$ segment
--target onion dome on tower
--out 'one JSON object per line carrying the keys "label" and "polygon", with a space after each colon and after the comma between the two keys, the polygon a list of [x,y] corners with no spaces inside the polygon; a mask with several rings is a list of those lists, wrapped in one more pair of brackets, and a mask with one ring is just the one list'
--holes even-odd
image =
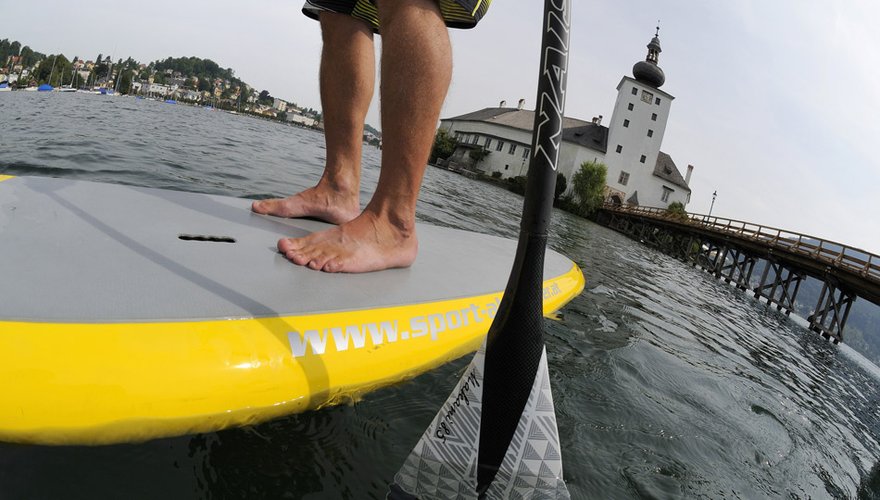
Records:
{"label": "onion dome on tower", "polygon": [[633,67],[633,75],[637,81],[641,82],[650,86],[657,88],[661,87],[665,81],[665,75],[662,69],[658,66],[659,54],[661,50],[659,38],[659,25],[655,35],[647,46],[648,52],[646,60],[637,62]]}

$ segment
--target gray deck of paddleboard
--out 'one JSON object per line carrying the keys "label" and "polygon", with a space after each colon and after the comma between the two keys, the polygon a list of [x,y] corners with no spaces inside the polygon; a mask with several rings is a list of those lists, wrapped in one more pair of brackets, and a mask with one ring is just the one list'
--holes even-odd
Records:
{"label": "gray deck of paddleboard", "polygon": [[[321,273],[291,264],[275,248],[280,237],[301,236],[328,225],[310,220],[276,218],[252,213],[245,199],[61,179],[18,177],[0,183],[0,320],[92,322],[156,321],[285,316],[422,303],[447,298],[458,298],[504,290],[513,260],[516,242],[480,234],[420,224],[417,229],[420,242],[419,258],[411,268],[355,275]],[[571,260],[548,250],[545,267],[545,277],[561,275],[571,269]],[[178,238],[181,234],[232,237],[236,243],[185,241]]]}

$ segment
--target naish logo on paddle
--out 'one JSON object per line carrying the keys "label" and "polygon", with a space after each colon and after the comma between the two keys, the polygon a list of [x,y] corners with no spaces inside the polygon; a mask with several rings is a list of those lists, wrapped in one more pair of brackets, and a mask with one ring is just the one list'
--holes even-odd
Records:
{"label": "naish logo on paddle", "polygon": [[435,342],[441,333],[453,331],[474,324],[492,320],[497,313],[500,298],[482,307],[472,304],[465,308],[425,315],[414,316],[402,321],[409,326],[401,331],[399,320],[384,321],[328,327],[323,329],[308,329],[302,332],[292,331],[287,333],[293,357],[302,357],[306,355],[307,346],[311,347],[312,354],[323,355],[331,342],[337,352],[365,348],[369,339],[374,346],[428,336]]}

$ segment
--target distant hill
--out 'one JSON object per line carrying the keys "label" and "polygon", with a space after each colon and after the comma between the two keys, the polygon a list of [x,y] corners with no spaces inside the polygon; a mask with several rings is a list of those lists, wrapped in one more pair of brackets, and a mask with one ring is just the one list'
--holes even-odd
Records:
{"label": "distant hill", "polygon": [[215,62],[209,59],[203,59],[195,57],[183,57],[177,58],[169,57],[164,60],[152,63],[153,67],[158,71],[163,72],[168,69],[192,77],[208,80],[220,79],[241,82],[241,80],[235,77],[234,71],[230,68],[223,69]]}
{"label": "distant hill", "polygon": [[381,132],[370,125],[369,124],[365,124],[365,130],[371,133],[375,136],[381,138],[382,136]]}
{"label": "distant hill", "polygon": [[154,78],[157,83],[165,83],[179,75],[185,77],[186,81],[185,87],[200,91],[213,91],[216,82],[221,82],[222,98],[229,98],[240,95],[242,101],[246,101],[254,92],[251,86],[235,76],[235,72],[230,68],[222,68],[215,62],[209,59],[203,59],[196,57],[167,57],[165,60],[151,62],[149,66],[154,69]]}

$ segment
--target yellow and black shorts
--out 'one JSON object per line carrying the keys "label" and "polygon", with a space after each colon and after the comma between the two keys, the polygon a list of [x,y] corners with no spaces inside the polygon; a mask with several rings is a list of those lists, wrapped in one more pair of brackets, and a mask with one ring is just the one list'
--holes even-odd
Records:
{"label": "yellow and black shorts", "polygon": [[[325,11],[346,14],[363,21],[373,28],[373,32],[379,32],[379,20],[374,0],[305,0],[302,13],[314,19],[318,19],[320,12]],[[474,27],[488,10],[491,0],[437,0],[442,14],[447,26],[451,28],[461,28],[465,29]]]}

